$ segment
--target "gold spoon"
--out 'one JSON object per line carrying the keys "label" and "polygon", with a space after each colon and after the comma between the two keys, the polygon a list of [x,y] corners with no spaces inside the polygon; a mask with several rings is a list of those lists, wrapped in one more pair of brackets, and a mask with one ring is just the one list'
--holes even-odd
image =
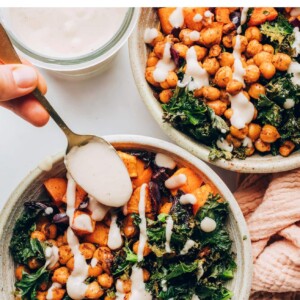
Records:
{"label": "gold spoon", "polygon": [[[98,143],[106,148],[110,161],[112,161],[112,166],[117,166],[114,174],[112,170],[108,173],[103,170],[108,176],[112,176],[112,178],[105,178],[105,176],[98,178],[103,180],[107,179],[109,183],[115,179],[121,181],[122,181],[124,190],[126,195],[123,196],[123,201],[120,199],[119,203],[125,202],[121,205],[117,205],[117,200],[120,196],[113,187],[109,188],[105,192],[107,196],[106,199],[97,199],[99,202],[103,201],[103,204],[110,206],[122,206],[130,199],[124,199],[131,195],[132,187],[130,178],[123,162],[112,145],[102,138],[92,135],[80,135],[73,132],[65,123],[48,101],[44,95],[43,96],[37,87],[32,93],[33,95],[41,104],[64,133],[66,135],[68,143],[66,151],[66,154],[70,153],[71,150],[81,146],[87,145],[89,142]],[[11,42],[2,24],[0,22],[0,60],[5,64],[22,64],[22,63]],[[69,172],[76,182],[84,188],[86,188],[77,180],[78,176],[73,174],[68,167],[68,163],[65,164]],[[121,182],[115,182],[116,186]],[[68,159],[68,155],[67,155],[65,161]],[[114,204],[113,198],[116,200]],[[89,193],[91,191],[85,190]]]}

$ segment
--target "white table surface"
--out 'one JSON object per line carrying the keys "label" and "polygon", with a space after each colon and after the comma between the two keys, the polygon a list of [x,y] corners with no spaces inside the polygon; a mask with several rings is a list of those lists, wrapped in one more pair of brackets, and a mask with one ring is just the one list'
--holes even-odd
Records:
{"label": "white table surface", "polygon": [[[130,67],[127,44],[120,51],[111,68],[102,75],[83,81],[67,81],[57,78],[51,74],[42,71],[48,83],[48,90],[47,97],[57,111],[71,128],[77,133],[89,133],[97,135],[122,134],[132,134],[145,135],[170,141],[153,119],[143,103],[134,82]],[[24,177],[42,161],[46,156],[54,154],[65,149],[66,145],[66,139],[60,130],[52,120],[43,128],[34,127],[12,113],[0,107],[0,209],[2,208],[9,196]],[[213,167],[232,190],[235,186],[236,173]]]}

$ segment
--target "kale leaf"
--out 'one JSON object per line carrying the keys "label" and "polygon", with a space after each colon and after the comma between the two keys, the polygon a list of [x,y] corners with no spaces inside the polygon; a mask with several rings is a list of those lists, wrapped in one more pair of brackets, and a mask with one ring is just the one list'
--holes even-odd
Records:
{"label": "kale leaf", "polygon": [[220,149],[219,149],[215,146],[214,146],[210,149],[209,156],[209,160],[211,161],[215,161],[219,159],[231,160],[233,157],[232,153],[228,151]]}

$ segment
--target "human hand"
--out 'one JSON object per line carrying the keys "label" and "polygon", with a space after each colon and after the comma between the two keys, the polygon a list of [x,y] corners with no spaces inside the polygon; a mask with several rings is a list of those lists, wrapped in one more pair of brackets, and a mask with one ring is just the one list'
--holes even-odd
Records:
{"label": "human hand", "polygon": [[16,64],[0,65],[0,105],[10,110],[32,124],[39,127],[45,125],[49,119],[49,115],[40,103],[30,94],[37,86],[43,95],[47,90],[47,86],[45,80],[37,70],[27,62],[24,61],[23,64]]}

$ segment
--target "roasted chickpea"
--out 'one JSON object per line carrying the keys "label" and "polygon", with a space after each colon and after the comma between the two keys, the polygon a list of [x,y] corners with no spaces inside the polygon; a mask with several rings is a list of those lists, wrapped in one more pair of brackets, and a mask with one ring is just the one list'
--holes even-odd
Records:
{"label": "roasted chickpea", "polygon": [[263,77],[267,79],[271,79],[275,74],[276,73],[276,69],[274,65],[272,63],[268,62],[263,62],[259,67],[259,69]]}
{"label": "roasted chickpea", "polygon": [[274,50],[273,46],[269,45],[270,44],[267,44],[263,45],[263,51],[267,52],[273,55],[274,54]]}
{"label": "roasted chickpea", "polygon": [[170,87],[167,81],[168,80],[164,80],[166,81],[160,82],[160,87],[163,89],[169,89]]}
{"label": "roasted chickpea", "polygon": [[245,68],[245,72],[244,79],[247,84],[252,83],[257,82],[260,76],[260,72],[259,68],[255,65],[249,65]]}
{"label": "roasted chickpea", "polygon": [[230,33],[236,29],[236,27],[234,23],[231,22],[223,25],[222,33],[225,35],[229,34]]}
{"label": "roasted chickpea", "polygon": [[113,260],[113,255],[108,247],[100,247],[94,252],[94,256],[93,257],[97,259],[103,270],[105,272],[109,274],[110,274],[111,265]]}
{"label": "roasted chickpea", "polygon": [[[143,255],[144,256],[148,256],[151,252],[151,250],[148,244],[146,243],[144,248]],[[133,252],[137,254],[138,253],[139,241],[138,241],[134,243],[133,246]]]}
{"label": "roasted chickpea", "polygon": [[35,232],[34,230],[31,234],[31,239],[37,239],[42,242],[46,240],[46,237],[44,233],[40,231],[35,230]]}
{"label": "roasted chickpea", "polygon": [[102,274],[97,277],[97,280],[101,287],[106,289],[110,288],[113,284],[113,277],[105,273]]}
{"label": "roasted chickpea", "polygon": [[253,142],[257,140],[259,138],[261,131],[261,126],[258,124],[254,123],[250,123],[248,126],[248,136]]}
{"label": "roasted chickpea", "polygon": [[203,87],[199,89],[195,89],[194,92],[194,97],[199,98],[203,96]]}
{"label": "roasted chickpea", "polygon": [[214,45],[210,48],[209,53],[209,57],[218,57],[220,54],[222,50],[220,46],[217,44],[215,45]]}
{"label": "roasted chickpea", "polygon": [[229,109],[227,109],[224,113],[225,118],[229,120],[232,116],[233,115],[233,111],[230,107]]}
{"label": "roasted chickpea", "polygon": [[150,277],[150,274],[148,270],[147,269],[143,269],[143,281],[145,282],[149,281]]}
{"label": "roasted chickpea", "polygon": [[250,60],[249,58],[246,62],[247,65],[254,65],[255,63],[254,64],[254,60],[252,57]]}
{"label": "roasted chickpea", "polygon": [[85,258],[86,259],[90,259],[92,258],[94,253],[96,250],[96,248],[94,244],[90,243],[82,243],[81,245],[80,243],[79,249],[81,253]]}
{"label": "roasted chickpea", "polygon": [[203,97],[207,99],[208,100],[216,100],[220,98],[220,93],[219,89],[216,88],[211,86],[206,86],[202,88],[203,92]]}
{"label": "roasted chickpea", "polygon": [[266,143],[261,140],[262,139],[257,139],[255,142],[255,148],[260,152],[267,152],[271,150],[271,147],[269,143]]}
{"label": "roasted chickpea", "polygon": [[250,156],[253,155],[254,151],[255,151],[255,147],[253,146],[249,147],[246,147],[245,152],[246,156]]}
{"label": "roasted chickpea", "polygon": [[222,25],[217,23],[215,23],[213,24],[217,26],[208,26],[202,29],[200,34],[200,38],[199,42],[205,46],[206,47],[211,47],[216,44],[220,44],[222,36]]}
{"label": "roasted chickpea", "polygon": [[[245,52],[248,44],[248,41],[246,37],[242,35],[239,35],[240,43],[240,51],[241,53]],[[236,43],[237,37],[238,36],[234,36],[232,40],[232,44],[234,48]]]}
{"label": "roasted chickpea", "polygon": [[251,97],[255,99],[258,99],[260,95],[265,95],[266,91],[264,86],[258,83],[255,83],[251,84],[251,85],[248,91],[248,92]]}
{"label": "roasted chickpea", "polygon": [[178,79],[177,75],[174,71],[170,71],[168,74],[167,79],[166,79],[168,84],[170,88],[173,88],[177,86]]}
{"label": "roasted chickpea", "polygon": [[228,105],[230,104],[229,96],[225,89],[221,89],[220,92],[220,100],[224,102]]}
{"label": "roasted chickpea", "polygon": [[276,141],[279,137],[280,139],[280,135],[276,128],[277,127],[275,127],[271,125],[267,124],[268,125],[264,125],[261,131],[260,135],[260,139],[264,142],[268,143],[272,143]]}
{"label": "roasted chickpea", "polygon": [[280,146],[279,151],[280,154],[285,157],[289,156],[294,149],[295,148],[295,144],[291,141],[284,141],[282,145]]}
{"label": "roasted chickpea", "polygon": [[32,258],[28,260],[28,267],[33,270],[36,269],[40,268],[42,265],[41,261],[39,261],[39,260],[35,258]]}
{"label": "roasted chickpea", "polygon": [[234,137],[230,134],[229,133],[226,137],[226,140],[229,144],[234,146],[234,148],[239,148],[241,145],[242,144],[241,140],[238,139]]}
{"label": "roasted chickpea", "polygon": [[254,111],[253,120],[256,120],[258,113],[257,109],[254,107]]}
{"label": "roasted chickpea", "polygon": [[220,100],[216,100],[212,101],[208,101],[207,104],[210,108],[214,110],[215,114],[219,116],[223,115],[227,108],[227,104],[224,102]]}
{"label": "roasted chickpea", "polygon": [[156,66],[157,62],[158,64],[159,59],[155,56],[149,56],[147,60],[147,67],[152,67]]}
{"label": "roasted chickpea", "polygon": [[231,34],[227,34],[229,35],[225,35],[222,39],[222,42],[225,47],[228,48],[232,48],[233,46],[233,41],[232,43],[233,38],[233,35]]}
{"label": "roasted chickpea", "polygon": [[181,57],[185,59],[186,58],[186,54],[189,48],[185,45],[181,43],[175,43],[172,47],[178,54]]}
{"label": "roasted chickpea", "polygon": [[165,41],[163,41],[156,43],[156,44],[153,50],[153,51],[157,58],[158,57],[160,60],[163,57],[166,43]]}
{"label": "roasted chickpea", "polygon": [[277,70],[282,71],[287,71],[291,62],[291,57],[289,55],[282,53],[278,53],[274,55],[273,58],[272,62]]}
{"label": "roasted chickpea", "polygon": [[159,98],[162,103],[168,103],[173,95],[173,91],[170,89],[165,89],[167,90],[163,90],[159,95]]}
{"label": "roasted chickpea", "polygon": [[221,67],[217,72],[215,76],[215,81],[218,86],[224,88],[227,86],[228,82],[232,80],[232,76],[233,76],[231,68],[227,66],[223,66],[225,67]]}
{"label": "roasted chickpea", "polygon": [[124,293],[129,293],[131,291],[131,287],[132,283],[131,280],[124,280],[122,283],[122,285]]}
{"label": "roasted chickpea", "polygon": [[16,268],[15,273],[16,278],[19,282],[22,279],[23,275],[24,272],[28,273],[28,271],[27,269],[24,265],[20,265]]}
{"label": "roasted chickpea", "polygon": [[191,35],[192,30],[188,29],[182,29],[179,34],[179,38],[180,40],[184,45],[189,46],[193,45],[196,42],[194,41],[190,38],[190,33]]}
{"label": "roasted chickpea", "polygon": [[230,128],[230,132],[232,136],[242,140],[243,139],[247,136],[248,132],[248,128],[247,124],[244,128],[240,129],[237,128],[231,125]]}
{"label": "roasted chickpea", "polygon": [[64,245],[60,247],[59,248],[59,263],[64,265],[64,263],[65,265],[72,256],[73,258],[73,254],[70,247],[68,246],[70,245]]}
{"label": "roasted chickpea", "polygon": [[164,36],[163,36],[162,32],[161,32],[157,30],[157,35],[151,42],[150,44],[153,48],[158,42],[160,42],[164,40]]}
{"label": "roasted chickpea", "polygon": [[67,267],[61,267],[57,269],[56,269],[53,274],[52,279],[53,282],[55,282],[59,283],[63,285],[66,284],[67,281],[70,275],[70,273]]}
{"label": "roasted chickpea", "polygon": [[67,239],[68,238],[64,235],[61,235],[56,238],[57,247],[61,247],[60,246],[68,244]]}
{"label": "roasted chickpea", "polygon": [[36,298],[38,300],[46,300],[47,295],[47,291],[37,291]]}
{"label": "roasted chickpea", "polygon": [[45,234],[48,239],[55,239],[57,235],[57,226],[54,224],[45,224],[44,226],[43,224],[41,231]]}
{"label": "roasted chickpea", "polygon": [[259,28],[254,26],[250,27],[248,27],[245,32],[245,35],[248,41],[256,40],[260,42],[262,39],[262,35]]}
{"label": "roasted chickpea", "polygon": [[128,238],[130,238],[134,237],[137,233],[138,232],[137,229],[136,225],[134,225],[133,221],[133,217],[132,219],[131,215],[127,215],[124,220],[123,225],[123,231],[124,235]]}
{"label": "roasted chickpea", "polygon": [[96,266],[89,266],[89,268],[88,273],[90,277],[96,277],[103,273],[102,267],[98,264],[94,265]]}
{"label": "roasted chickpea", "polygon": [[254,63],[258,66],[260,66],[261,63],[266,62],[272,62],[273,56],[272,54],[264,51],[261,51],[261,52],[257,54],[253,57]]}
{"label": "roasted chickpea", "polygon": [[61,288],[56,288],[52,290],[52,298],[50,299],[55,300],[59,300],[63,299],[63,298],[65,294],[66,290]]}
{"label": "roasted chickpea", "polygon": [[153,76],[153,72],[155,71],[155,67],[147,67],[146,69],[145,76],[146,80],[152,85],[156,87],[159,87],[160,85],[160,83],[155,81],[154,77]]}
{"label": "roasted chickpea", "polygon": [[213,57],[214,58],[206,58],[203,63],[203,67],[210,75],[214,75],[218,71],[220,67],[219,63],[217,59]]}
{"label": "roasted chickpea", "polygon": [[248,44],[247,46],[246,53],[248,57],[252,57],[263,50],[263,45],[256,40],[251,40]]}
{"label": "roasted chickpea", "polygon": [[88,299],[97,299],[101,297],[104,293],[104,292],[100,287],[97,281],[94,281],[88,285],[85,293],[85,297]]}
{"label": "roasted chickpea", "polygon": [[234,79],[230,81],[229,81],[226,87],[226,91],[232,95],[236,95],[237,94],[243,89],[243,84],[239,81],[235,79]]}
{"label": "roasted chickpea", "polygon": [[222,67],[225,66],[229,66],[229,67],[233,66],[234,62],[234,57],[232,53],[226,52],[222,52],[219,56],[218,58],[220,66]]}
{"label": "roasted chickpea", "polygon": [[194,46],[193,46],[196,53],[197,59],[198,61],[202,61],[204,59],[207,54],[207,48],[196,45]]}

